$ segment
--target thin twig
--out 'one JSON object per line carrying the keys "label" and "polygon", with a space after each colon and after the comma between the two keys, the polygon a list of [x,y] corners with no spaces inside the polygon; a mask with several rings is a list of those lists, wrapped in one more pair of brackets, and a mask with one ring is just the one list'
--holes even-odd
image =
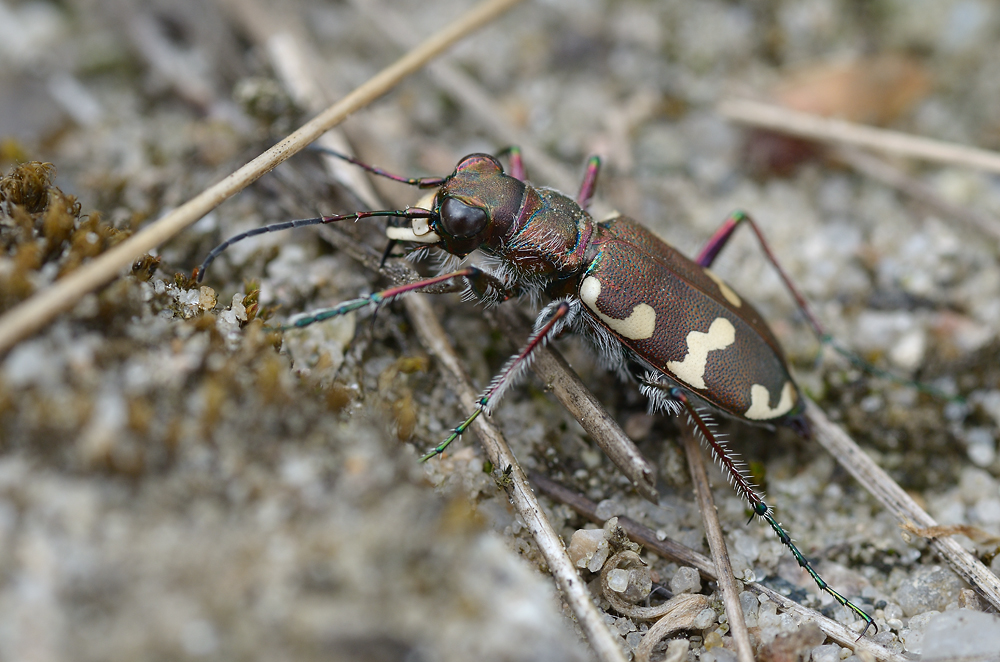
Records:
{"label": "thin twig", "polygon": [[[601,403],[583,383],[558,351],[551,346],[537,352],[532,368],[569,412],[578,420],[590,436],[630,481],[643,497],[653,502],[657,500],[655,466],[639,453],[634,443],[608,413]],[[507,120],[496,109],[500,106],[476,80],[444,58],[428,65],[429,82],[451,96],[489,132],[499,144],[517,145],[522,148],[528,168],[540,175],[540,180],[567,192],[578,186],[578,181],[567,168],[535,146],[530,137]],[[359,11],[372,18],[374,25],[387,37],[402,47],[409,47],[413,40],[412,31],[405,29],[405,22],[389,7],[368,1],[355,0],[353,4]],[[513,310],[501,309],[498,318],[518,335],[526,337],[528,332],[524,324]],[[594,200],[591,206],[600,211],[600,203]]]}
{"label": "thin twig", "polygon": [[[536,350],[532,369],[566,409],[577,420],[592,439],[632,483],[637,492],[652,503],[658,503],[655,466],[646,459],[597,398],[585,385],[558,350],[550,346]],[[497,316],[503,331],[513,337],[523,338],[528,336],[529,330],[521,314],[509,307],[505,306],[498,309]]]}
{"label": "thin twig", "polygon": [[[533,536],[566,600],[601,662],[625,662],[620,648],[575,570],[562,542],[537,502],[518,463],[497,428],[481,419],[473,427],[481,441],[487,456],[494,465],[508,471],[509,480],[505,486],[511,502]],[[446,334],[423,295],[411,294],[404,300],[407,312],[421,341],[451,372],[465,407],[470,410],[475,408],[478,395],[473,389],[453,349],[445,339]],[[303,63],[307,61],[292,44],[285,42],[284,48],[270,50],[274,67],[283,72],[282,78],[291,93],[312,104],[323,92]],[[379,257],[367,246],[363,247],[356,242],[348,241],[352,254],[368,266],[378,270]],[[340,246],[346,243],[340,240],[342,233],[331,227],[322,227],[324,236]],[[274,43],[265,29],[254,30],[256,38]],[[376,207],[380,201],[372,199]]]}
{"label": "thin twig", "polygon": [[734,578],[726,544],[711,491],[702,453],[693,424],[684,417],[681,421],[683,444],[694,486],[694,490],[703,522],[707,539],[716,570],[718,584],[740,662],[754,662],[754,656],[749,634],[739,599],[739,591]]}
{"label": "thin twig", "polygon": [[142,255],[161,244],[303,148],[351,114],[390,90],[404,78],[420,68],[450,46],[512,7],[522,0],[486,0],[442,29],[338,102],[331,106],[274,146],[235,172],[125,241],[119,244],[9,311],[0,320],[0,353],[6,352],[17,342],[38,330],[58,314],[73,307],[81,297],[110,281]]}
{"label": "thin twig", "polygon": [[[428,65],[428,82],[449,95],[483,126],[500,146],[516,145],[522,148],[528,170],[538,175],[538,180],[563,191],[572,191],[579,183],[577,179],[559,162],[548,155],[543,149],[537,148],[531,137],[508,120],[498,109],[502,107],[474,78],[446,60],[442,59]],[[403,48],[411,48],[418,38],[399,14],[383,3],[370,0],[353,0],[353,5],[362,13],[370,18],[374,26],[387,38]]]}
{"label": "thin twig", "polygon": [[[911,522],[922,528],[937,526],[937,522],[928,514],[865,453],[840,427],[831,422],[815,403],[808,400],[807,417],[813,429],[815,439],[860,483],[886,508],[902,522]],[[950,564],[953,569],[985,598],[995,609],[1000,609],[1000,580],[981,562],[950,537],[943,537],[930,540],[931,547]]]}
{"label": "thin twig", "polygon": [[[891,662],[905,662],[906,658],[895,654],[868,638],[856,640],[857,634],[840,624],[756,582],[744,583],[746,589],[758,595],[765,595],[784,611],[793,614],[797,620],[810,620],[816,623],[824,633],[840,645],[847,647],[858,653],[869,653],[876,659]],[[659,540],[653,530],[626,516],[619,516],[618,523],[626,532],[631,540],[638,542],[661,557],[695,568],[705,579],[717,581],[716,569],[711,559],[681,544],[669,539]],[[597,514],[597,504],[537,472],[530,472],[530,481],[541,493],[558,502],[566,505],[595,523],[602,524],[603,520]]]}
{"label": "thin twig", "polygon": [[934,162],[970,167],[1000,174],[1000,154],[990,151],[834,119],[749,100],[725,100],[717,106],[718,112],[728,119],[819,142],[847,144],[896,155],[916,158]]}
{"label": "thin twig", "polygon": [[[661,618],[644,634],[639,646],[635,650],[635,662],[649,662],[654,648],[667,638],[680,631],[692,628],[697,615],[704,609],[708,602],[704,595],[697,594],[682,594],[676,596],[664,605],[670,610]],[[688,644],[684,642],[685,650]],[[668,658],[670,657],[668,648]]]}
{"label": "thin twig", "polygon": [[944,218],[957,220],[996,239],[1000,239],[1000,220],[987,213],[953,204],[944,199],[920,180],[910,176],[882,159],[861,150],[849,147],[840,147],[833,152],[834,156],[861,174],[892,188],[924,205]]}
{"label": "thin twig", "polygon": [[[563,596],[573,611],[584,633],[600,660],[625,660],[616,638],[610,632],[601,614],[597,609],[570,559],[560,538],[545,516],[520,467],[499,430],[481,416],[474,421],[472,426],[480,440],[487,457],[500,471],[509,472],[509,479],[505,485],[509,498],[535,539]],[[472,386],[453,347],[427,301],[426,295],[411,294],[403,299],[407,312],[422,343],[443,365],[449,374],[465,410],[472,411],[476,408],[479,394]]]}

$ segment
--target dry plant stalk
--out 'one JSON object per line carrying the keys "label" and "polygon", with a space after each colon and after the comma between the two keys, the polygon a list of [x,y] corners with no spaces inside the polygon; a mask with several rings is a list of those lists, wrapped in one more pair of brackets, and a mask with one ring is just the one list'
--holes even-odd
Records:
{"label": "dry plant stalk", "polygon": [[718,105],[717,110],[723,116],[731,120],[818,142],[852,145],[890,154],[921,159],[939,163],[965,166],[1000,174],[1000,154],[990,151],[834,119],[749,100],[726,100]]}
{"label": "dry plant stalk", "polygon": [[[887,509],[902,522],[911,522],[921,528],[937,527],[937,522],[928,514],[866,454],[842,429],[831,422],[816,404],[809,400],[806,414],[814,433],[814,438],[870,493]],[[977,590],[996,609],[1000,609],[1000,579],[989,570],[984,564],[948,536],[931,539],[930,545],[960,576]]]}
{"label": "dry plant stalk", "polygon": [[836,159],[845,163],[859,173],[894,189],[916,201],[946,219],[954,219],[991,237],[995,240],[1000,240],[1000,221],[989,213],[954,204],[941,197],[929,186],[920,180],[907,174],[883,159],[862,150],[850,147],[840,147],[833,151],[833,155]]}
{"label": "dry plant stalk", "polygon": [[[813,621],[835,642],[858,653],[868,653],[875,659],[890,662],[907,662],[905,657],[895,654],[867,637],[857,640],[857,633],[811,609],[804,606],[756,582],[744,583],[744,588],[758,595],[763,595],[775,603],[784,611],[794,615],[796,619]],[[719,578],[712,560],[696,551],[669,539],[659,540],[653,530],[625,516],[618,516],[618,522],[632,541],[640,543],[646,548],[660,556],[697,569],[704,578],[715,581]],[[540,474],[532,472],[529,479],[540,492],[558,502],[569,506],[595,523],[602,524],[603,520],[597,516],[597,504]]]}
{"label": "dry plant stalk", "polygon": [[[487,457],[497,469],[510,474],[505,486],[510,499],[536,541],[563,596],[577,617],[579,624],[600,660],[626,660],[616,639],[611,633],[567,554],[562,541],[547,519],[515,457],[498,429],[480,416],[474,421],[472,426],[480,440]],[[469,411],[476,408],[479,394],[472,386],[453,347],[423,294],[413,293],[403,299],[409,317],[422,343],[444,366],[451,377],[464,408]]]}
{"label": "dry plant stalk", "polygon": [[[562,592],[599,659],[603,662],[625,662],[620,648],[589,595],[562,543],[531,491],[525,476],[498,429],[481,419],[474,427],[488,457],[495,467],[505,470],[505,487],[512,503],[535,540]],[[475,407],[478,396],[468,379],[454,350],[446,339],[446,333],[423,295],[411,294],[404,300],[408,314],[423,345],[443,363],[452,374],[464,406],[470,409]],[[323,94],[303,63],[307,61],[296,44],[286,41],[284,48],[270,48],[273,67],[282,73],[283,81],[291,93],[309,103],[315,103]],[[380,259],[359,246],[352,246],[351,254],[377,272]],[[341,233],[331,227],[321,227],[322,234],[336,245],[343,245]],[[274,43],[264,27],[253,31],[256,39]],[[255,7],[259,18],[263,16],[264,8]],[[257,21],[257,26],[274,25],[266,21]],[[340,161],[328,161],[328,166],[339,165]],[[344,140],[339,134],[335,139]]]}
{"label": "dry plant stalk", "polygon": [[40,329],[58,314],[71,308],[85,295],[109,282],[141,256],[161,244],[318,138],[322,134],[390,90],[402,80],[458,41],[496,18],[522,0],[486,0],[420,43],[421,44],[342,99],[328,108],[290,135],[238,170],[131,237],[9,311],[0,320],[0,354],[9,350],[14,344]]}
{"label": "dry plant stalk", "polygon": [[701,514],[709,547],[716,570],[717,580],[740,662],[753,662],[754,656],[744,615],[739,599],[740,591],[737,587],[730,562],[727,547],[707,476],[704,460],[694,427],[686,417],[681,419],[683,444],[698,506]]}

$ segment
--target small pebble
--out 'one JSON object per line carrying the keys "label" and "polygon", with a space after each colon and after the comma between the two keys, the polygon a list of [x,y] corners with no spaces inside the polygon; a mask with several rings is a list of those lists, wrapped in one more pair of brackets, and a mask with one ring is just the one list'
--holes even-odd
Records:
{"label": "small pebble", "polygon": [[927,624],[924,630],[922,655],[924,659],[996,659],[1000,646],[1000,616],[964,609],[957,609],[936,615]]}
{"label": "small pebble", "polygon": [[622,593],[628,588],[629,578],[629,574],[625,569],[617,568],[608,573],[608,587],[615,592]]}
{"label": "small pebble", "polygon": [[599,529],[576,530],[572,535],[567,552],[576,567],[589,569],[599,561],[598,570],[602,567],[604,562],[607,558],[609,549],[603,530]]}
{"label": "small pebble", "polygon": [[625,617],[621,617],[615,620],[614,626],[620,635],[624,636],[631,632],[635,632],[637,629],[633,622],[629,619]]}
{"label": "small pebble", "polygon": [[674,574],[669,583],[670,589],[675,595],[685,593],[698,593],[701,589],[701,582],[699,572],[693,568],[684,566],[679,568]]}
{"label": "small pebble", "polygon": [[624,509],[615,501],[611,499],[606,499],[599,502],[596,508],[596,515],[598,519],[605,520],[624,514]]}
{"label": "small pebble", "polygon": [[757,617],[760,604],[757,599],[756,595],[748,591],[743,591],[739,596],[740,603],[746,623],[748,627],[757,627]]}
{"label": "small pebble", "polygon": [[892,603],[888,603],[883,609],[884,616],[886,620],[899,619],[903,618],[903,610],[898,604]]}
{"label": "small pebble", "polygon": [[982,611],[982,605],[976,592],[970,589],[962,589],[959,596],[958,605],[959,607],[975,611]]}
{"label": "small pebble", "polygon": [[708,652],[709,651],[723,645],[723,637],[716,631],[708,632],[704,637],[703,644]]}
{"label": "small pebble", "polygon": [[941,566],[933,566],[916,570],[913,575],[902,582],[896,591],[895,598],[905,614],[911,616],[933,610],[942,611],[949,603],[957,600],[960,591],[963,587],[961,580],[950,570]]}
{"label": "small pebble", "polygon": [[712,608],[706,608],[700,612],[693,621],[693,629],[702,630],[709,628],[717,621],[717,613]]}
{"label": "small pebble", "polygon": [[811,652],[811,662],[840,662],[841,647],[834,644],[832,645],[822,645],[814,647]]}
{"label": "small pebble", "polygon": [[736,662],[737,658],[736,653],[719,645],[719,646],[706,651],[701,657],[701,662]]}

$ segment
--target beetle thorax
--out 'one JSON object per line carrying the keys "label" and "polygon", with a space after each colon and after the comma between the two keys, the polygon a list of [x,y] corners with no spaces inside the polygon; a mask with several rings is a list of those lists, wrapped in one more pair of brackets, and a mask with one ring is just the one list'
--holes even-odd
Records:
{"label": "beetle thorax", "polygon": [[485,247],[519,271],[530,274],[558,278],[565,278],[581,271],[584,266],[584,254],[593,233],[594,223],[592,217],[578,206],[573,200],[554,190],[534,187],[525,187],[523,204],[509,230],[501,241],[489,244]]}

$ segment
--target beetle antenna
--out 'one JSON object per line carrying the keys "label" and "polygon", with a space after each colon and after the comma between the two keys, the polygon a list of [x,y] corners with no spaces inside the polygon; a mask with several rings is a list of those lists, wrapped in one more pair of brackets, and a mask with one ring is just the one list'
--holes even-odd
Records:
{"label": "beetle antenna", "polygon": [[197,282],[202,282],[205,272],[211,263],[222,253],[234,244],[248,238],[263,234],[308,226],[326,224],[343,220],[359,220],[363,218],[376,217],[429,218],[436,216],[433,212],[417,208],[409,208],[405,210],[385,210],[363,211],[342,215],[333,215],[294,220],[266,225],[235,235],[212,249],[197,269]]}
{"label": "beetle antenna", "polygon": [[317,152],[325,155],[340,159],[357,166],[373,174],[390,179],[394,181],[406,184],[420,188],[435,188],[441,186],[446,178],[442,177],[424,177],[408,178],[391,173],[381,168],[367,164],[352,157],[328,148],[319,146],[312,145],[307,150]]}

